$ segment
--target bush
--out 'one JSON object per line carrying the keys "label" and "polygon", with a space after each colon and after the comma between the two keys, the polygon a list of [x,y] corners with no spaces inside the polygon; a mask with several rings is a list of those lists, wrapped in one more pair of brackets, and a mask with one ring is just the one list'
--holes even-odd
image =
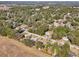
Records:
{"label": "bush", "polygon": [[11,38],[15,37],[14,34],[15,36],[15,31],[8,26],[4,21],[1,21],[0,24],[0,34],[3,36],[13,37]]}
{"label": "bush", "polygon": [[48,25],[42,24],[43,25],[39,25],[39,26],[35,28],[29,29],[29,33],[30,32],[40,35],[44,35],[47,30],[48,32],[49,27],[48,29]]}
{"label": "bush", "polygon": [[68,56],[70,51],[70,47],[68,43],[66,43],[62,46],[60,46],[56,43],[55,42],[52,46],[52,52],[57,54],[55,56],[63,57],[67,57]]}
{"label": "bush", "polygon": [[59,16],[61,15],[55,15],[53,18],[57,20],[62,18]]}
{"label": "bush", "polygon": [[30,47],[35,46],[35,41],[28,39],[24,39],[22,42],[26,45]]}
{"label": "bush", "polygon": [[58,54],[60,50],[60,46],[56,43],[55,43],[51,45],[51,50],[52,54],[56,53],[56,56]]}
{"label": "bush", "polygon": [[79,31],[75,30],[77,31],[70,32],[68,36],[68,38],[72,44],[78,45],[79,47]]}
{"label": "bush", "polygon": [[66,36],[69,32],[70,30],[68,28],[62,27],[58,27],[54,29],[53,32],[54,32],[52,36],[53,39],[60,39],[64,36]]}
{"label": "bush", "polygon": [[79,22],[79,18],[75,18],[73,19],[77,22]]}
{"label": "bush", "polygon": [[35,43],[36,48],[44,48],[44,44],[42,42],[38,41]]}
{"label": "bush", "polygon": [[0,34],[4,36],[13,37],[14,33],[14,30],[8,27],[4,26],[5,27],[0,28]]}
{"label": "bush", "polygon": [[57,55],[61,57],[62,55],[62,57],[66,57],[69,56],[70,48],[69,44],[65,43],[64,45],[60,47],[60,50]]}

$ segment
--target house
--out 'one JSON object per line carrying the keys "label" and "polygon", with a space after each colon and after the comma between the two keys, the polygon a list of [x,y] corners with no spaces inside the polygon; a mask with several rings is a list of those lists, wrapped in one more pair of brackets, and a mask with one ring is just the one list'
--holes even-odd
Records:
{"label": "house", "polygon": [[28,30],[28,26],[24,24],[21,25],[15,28],[15,30],[19,30],[20,29],[29,31]]}
{"label": "house", "polygon": [[52,37],[53,31],[48,31],[46,32],[45,33],[45,38],[47,39],[51,39]]}
{"label": "house", "polygon": [[34,10],[39,11],[40,11],[40,8],[37,8]]}
{"label": "house", "polygon": [[65,41],[63,40],[58,40],[57,42],[59,46],[61,46],[65,44]]}
{"label": "house", "polygon": [[55,20],[53,24],[55,27],[64,26],[65,26],[63,19],[58,19],[60,20]]}
{"label": "house", "polygon": [[67,42],[67,44],[69,39],[66,37],[62,37],[62,39],[57,41],[58,45],[62,46],[63,45]]}
{"label": "house", "polygon": [[62,40],[66,41],[70,40],[66,37],[62,37]]}
{"label": "house", "polygon": [[68,14],[64,15],[64,19],[62,20],[66,21],[68,16],[70,19],[71,17],[71,13],[66,13]]}
{"label": "house", "polygon": [[72,30],[74,30],[73,25],[72,27],[71,22],[68,22],[64,25],[67,27]]}
{"label": "house", "polygon": [[31,33],[30,33],[26,31],[25,31],[21,34],[23,34],[25,39],[30,39],[32,37]]}
{"label": "house", "polygon": [[43,9],[48,9],[50,7],[48,6],[44,6]]}

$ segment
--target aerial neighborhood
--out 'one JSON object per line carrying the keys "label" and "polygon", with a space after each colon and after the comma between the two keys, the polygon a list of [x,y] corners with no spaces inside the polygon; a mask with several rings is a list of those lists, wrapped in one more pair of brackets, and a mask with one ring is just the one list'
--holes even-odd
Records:
{"label": "aerial neighborhood", "polygon": [[18,4],[14,5],[0,4],[0,35],[2,36],[6,36],[10,38],[12,38],[26,45],[27,46],[28,46],[41,51],[45,53],[50,55],[51,56],[60,56],[58,57],[63,56],[63,57],[72,56],[79,56],[79,50],[78,52],[79,48],[79,8],[72,6],[74,7],[70,6],[58,5],[53,5],[53,6],[48,4],[46,5],[34,5],[32,6],[28,4],[27,6],[27,4],[23,6],[24,5],[16,5]]}

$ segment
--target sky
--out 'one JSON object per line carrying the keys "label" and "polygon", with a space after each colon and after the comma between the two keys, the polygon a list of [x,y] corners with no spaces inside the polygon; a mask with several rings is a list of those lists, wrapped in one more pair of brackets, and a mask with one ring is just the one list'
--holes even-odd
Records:
{"label": "sky", "polygon": [[79,0],[0,0],[1,1],[79,1]]}

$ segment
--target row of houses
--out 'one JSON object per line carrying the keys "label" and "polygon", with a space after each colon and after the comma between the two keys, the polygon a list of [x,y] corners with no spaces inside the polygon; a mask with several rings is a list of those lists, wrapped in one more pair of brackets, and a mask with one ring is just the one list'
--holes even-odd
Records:
{"label": "row of houses", "polygon": [[[52,39],[52,34],[54,34],[50,31],[47,31],[44,36],[40,36],[40,35],[28,32],[27,28],[22,34],[24,35],[24,39],[29,39],[35,41],[39,41],[43,43],[44,44],[46,44],[49,40],[51,44],[56,42],[60,45],[62,45],[69,40],[68,39],[67,37],[62,37],[62,39],[60,40],[56,40]],[[22,38],[22,40],[23,40],[23,39]]]}
{"label": "row of houses", "polygon": [[[19,35],[20,33],[23,34],[24,38],[25,39],[29,39],[35,41],[39,41],[45,44],[49,41],[52,43],[57,42],[58,42],[60,46],[60,44],[63,45],[65,41],[68,41],[68,38],[66,37],[61,37],[63,38],[59,41],[60,40],[53,40],[52,37],[53,31],[49,31],[45,32],[45,35],[41,36],[37,34],[31,33],[27,30],[29,30],[29,27],[27,25],[23,24],[15,28],[15,30],[20,30],[20,31]],[[21,40],[23,40],[22,38]]]}

